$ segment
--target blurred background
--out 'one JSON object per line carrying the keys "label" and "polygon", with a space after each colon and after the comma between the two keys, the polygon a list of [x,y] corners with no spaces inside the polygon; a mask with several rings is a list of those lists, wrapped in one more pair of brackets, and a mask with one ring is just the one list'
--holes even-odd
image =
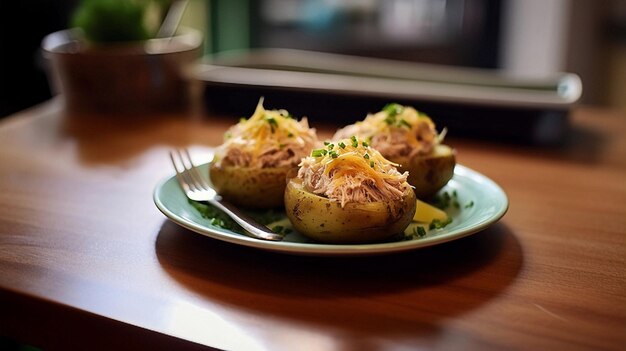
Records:
{"label": "blurred background", "polygon": [[[209,54],[235,49],[260,48],[290,48],[456,66],[498,69],[524,76],[539,77],[556,72],[573,72],[581,77],[584,89],[580,102],[587,105],[607,106],[626,110],[626,1],[618,0],[321,0],[190,0],[182,19],[183,24],[201,30],[204,34],[204,53]],[[52,96],[43,65],[40,48],[42,38],[49,33],[67,28],[71,15],[78,4],[78,0],[29,0],[25,1],[1,1],[0,6],[0,75],[0,118],[47,100]]]}

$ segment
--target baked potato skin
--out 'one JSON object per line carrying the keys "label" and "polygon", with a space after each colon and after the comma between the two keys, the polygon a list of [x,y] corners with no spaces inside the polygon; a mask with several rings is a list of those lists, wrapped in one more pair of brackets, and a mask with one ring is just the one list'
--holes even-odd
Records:
{"label": "baked potato skin", "polygon": [[350,244],[380,242],[391,238],[405,229],[411,221],[416,209],[415,194],[411,191],[407,191],[403,199],[393,203],[385,203],[381,202],[360,204],[348,203],[342,208],[339,202],[333,201],[305,190],[297,179],[291,179],[287,184],[284,196],[285,211],[295,230],[308,237],[320,242],[336,244]]}
{"label": "baked potato skin", "polygon": [[427,155],[417,155],[411,158],[390,158],[389,160],[399,164],[398,170],[401,172],[408,171],[409,175],[407,181],[413,186],[417,198],[424,199],[428,199],[437,193],[440,189],[444,187],[453,176],[456,163],[456,154],[455,150],[446,145],[439,144],[434,147],[433,152]]}
{"label": "baked potato skin", "polygon": [[209,166],[209,173],[211,181],[216,191],[226,200],[236,205],[247,208],[254,209],[266,209],[283,207],[284,203],[284,194],[286,183],[287,175],[293,167],[263,168],[253,168],[226,166],[218,166],[214,163]]}

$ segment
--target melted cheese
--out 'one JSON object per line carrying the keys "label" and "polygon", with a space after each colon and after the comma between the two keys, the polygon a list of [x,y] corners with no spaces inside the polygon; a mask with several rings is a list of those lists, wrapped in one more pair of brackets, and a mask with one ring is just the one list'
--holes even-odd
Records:
{"label": "melted cheese", "polygon": [[435,125],[429,116],[416,110],[412,107],[395,105],[396,109],[386,108],[374,114],[370,114],[363,120],[343,128],[336,133],[334,138],[343,138],[354,135],[360,138],[372,140],[372,146],[391,159],[399,154],[414,153],[427,153],[437,144],[441,142],[444,134],[438,136]]}
{"label": "melted cheese", "polygon": [[320,175],[328,181],[323,184],[331,184],[330,188],[358,188],[368,182],[373,183],[381,192],[392,184],[404,184],[407,176],[398,172],[396,168],[398,165],[387,160],[380,153],[363,142],[355,139],[344,139],[328,145],[323,149],[314,150],[313,155],[302,161],[301,165],[309,169],[320,170]]}
{"label": "melted cheese", "polygon": [[218,149],[218,154],[224,158],[227,154],[230,163],[248,167],[265,167],[267,156],[277,154],[277,158],[292,159],[296,160],[291,165],[295,166],[299,161],[301,157],[305,157],[318,142],[314,129],[309,128],[306,117],[299,121],[290,116],[286,110],[266,110],[263,106],[263,99],[261,98],[254,112],[250,118],[244,119],[229,129],[225,136],[224,144]]}
{"label": "melted cheese", "polygon": [[308,125],[304,126],[296,120],[290,117],[287,111],[283,110],[264,110],[262,97],[256,107],[254,114],[249,119],[240,121],[236,126],[238,129],[238,136],[247,141],[252,150],[254,155],[259,155],[262,151],[263,146],[268,146],[264,144],[272,143],[279,147],[295,142],[309,131]]}

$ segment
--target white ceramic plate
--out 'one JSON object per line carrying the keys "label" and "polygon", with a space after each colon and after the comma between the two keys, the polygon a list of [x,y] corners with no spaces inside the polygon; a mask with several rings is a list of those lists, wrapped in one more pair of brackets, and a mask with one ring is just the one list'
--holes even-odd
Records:
{"label": "white ceramic plate", "polygon": [[[455,240],[483,230],[500,219],[508,210],[508,198],[502,189],[494,182],[484,175],[461,165],[456,165],[454,176],[441,192],[456,193],[459,208],[451,206],[446,210],[453,221],[443,228],[427,230],[426,236],[417,236],[407,237],[400,241],[371,244],[345,245],[314,243],[296,232],[286,235],[282,242],[264,241],[251,238],[237,232],[222,228],[211,224],[211,218],[206,218],[191,204],[182,191],[174,176],[158,184],[154,191],[154,201],[159,210],[174,222],[197,233],[216,239],[236,244],[278,252],[301,255],[368,255],[398,252],[422,248]],[[204,172],[209,165],[201,166]]]}

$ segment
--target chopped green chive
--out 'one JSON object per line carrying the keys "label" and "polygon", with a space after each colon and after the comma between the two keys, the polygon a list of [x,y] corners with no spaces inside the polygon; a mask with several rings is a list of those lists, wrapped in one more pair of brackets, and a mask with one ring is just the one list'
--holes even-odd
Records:
{"label": "chopped green chive", "polygon": [[373,168],[374,168],[374,161],[370,161],[370,167]]}
{"label": "chopped green chive", "polygon": [[426,235],[426,231],[425,231],[424,227],[420,226],[417,226],[414,231],[414,233],[418,235],[420,237],[424,237]]}
{"label": "chopped green chive", "polygon": [[327,151],[324,149],[316,149],[312,151],[311,156],[314,157],[320,157],[325,155]]}
{"label": "chopped green chive", "polygon": [[204,218],[208,220],[211,225],[239,232],[241,229],[238,224],[229,217],[222,212],[213,207],[203,203],[197,202],[192,200],[188,200],[189,204],[195,208],[200,214]]}
{"label": "chopped green chive", "polygon": [[325,141],[322,143],[326,146],[328,146],[330,143],[331,142]]}
{"label": "chopped green chive", "polygon": [[225,226],[225,222],[221,219],[217,218],[213,218],[210,220],[210,224],[214,226],[220,227],[224,227]]}
{"label": "chopped green chive", "polygon": [[409,128],[412,128],[412,125],[405,120],[404,119],[400,119],[399,124],[401,126],[405,126]]}
{"label": "chopped green chive", "polygon": [[366,159],[369,159],[371,157],[367,154],[367,153],[363,155],[365,156],[362,156]]}
{"label": "chopped green chive", "polygon": [[449,217],[445,220],[434,219],[431,223],[430,222],[429,229],[441,229],[443,228],[452,222],[452,218]]}
{"label": "chopped green chive", "polygon": [[395,103],[389,103],[383,107],[383,111],[387,112],[387,113],[390,117],[394,117],[399,114],[401,114],[404,108],[402,105]]}
{"label": "chopped green chive", "polygon": [[335,151],[330,151],[329,154],[332,158],[337,158],[338,156],[337,152]]}
{"label": "chopped green chive", "polygon": [[332,144],[328,144],[328,146],[327,144],[328,150],[332,150],[334,148],[334,144],[330,143]]}
{"label": "chopped green chive", "polygon": [[363,141],[362,144],[363,147],[369,147],[369,143],[365,141]]}
{"label": "chopped green chive", "polygon": [[352,145],[352,146],[356,148],[357,146],[358,148],[358,141],[356,137],[354,136],[351,137]]}
{"label": "chopped green chive", "polygon": [[278,126],[278,122],[272,117],[266,117],[266,120],[269,124],[271,128],[271,132],[274,133],[277,126]]}
{"label": "chopped green chive", "polygon": [[470,208],[474,206],[474,201],[471,201],[465,205],[464,208]]}
{"label": "chopped green chive", "polygon": [[342,149],[345,149],[346,146],[345,143],[341,142],[337,145]]}

